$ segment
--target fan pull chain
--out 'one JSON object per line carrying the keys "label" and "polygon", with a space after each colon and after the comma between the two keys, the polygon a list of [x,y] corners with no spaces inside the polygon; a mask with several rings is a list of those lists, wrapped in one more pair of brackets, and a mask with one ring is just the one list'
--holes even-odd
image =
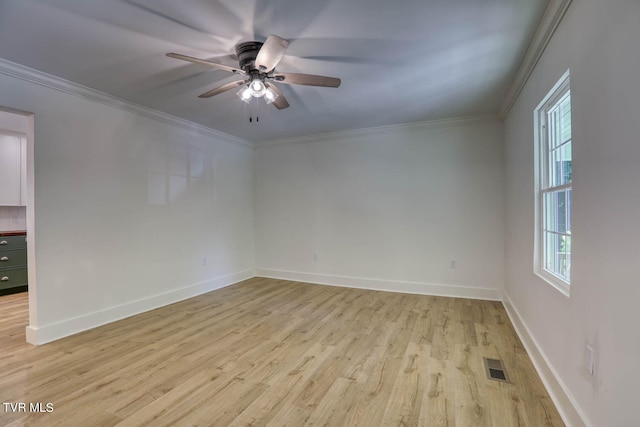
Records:
{"label": "fan pull chain", "polygon": [[[253,102],[249,103],[250,116],[249,121],[251,123],[253,123],[253,112],[254,106],[257,110],[258,106],[258,102],[257,98],[251,101],[255,101],[255,105]],[[256,115],[255,122],[258,123],[259,121],[259,117],[256,111]]]}

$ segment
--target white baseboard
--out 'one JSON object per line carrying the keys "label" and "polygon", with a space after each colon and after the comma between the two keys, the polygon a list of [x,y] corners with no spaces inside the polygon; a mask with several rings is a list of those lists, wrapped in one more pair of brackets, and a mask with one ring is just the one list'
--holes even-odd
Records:
{"label": "white baseboard", "polygon": [[374,290],[381,291],[427,295],[499,301],[502,301],[502,290],[498,289],[482,288],[467,286],[401,281],[395,281],[343,276],[338,276],[290,271],[271,269],[257,268],[255,276],[262,277],[295,281],[316,284]]}
{"label": "white baseboard", "polygon": [[112,322],[190,298],[254,277],[254,270],[246,270],[189,286],[102,310],[48,325],[37,327],[27,326],[26,331],[27,342],[36,345],[44,344],[62,338]]}
{"label": "white baseboard", "polygon": [[531,360],[565,424],[569,427],[590,427],[592,424],[588,422],[587,418],[566,386],[557,374],[555,370],[533,336],[508,295],[505,293],[503,297],[503,303],[510,319]]}

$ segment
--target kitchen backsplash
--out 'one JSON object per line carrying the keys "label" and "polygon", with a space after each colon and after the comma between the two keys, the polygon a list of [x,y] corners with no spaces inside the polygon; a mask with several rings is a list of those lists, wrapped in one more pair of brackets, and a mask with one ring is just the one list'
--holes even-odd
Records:
{"label": "kitchen backsplash", "polygon": [[26,230],[26,207],[4,206],[0,206],[0,231]]}

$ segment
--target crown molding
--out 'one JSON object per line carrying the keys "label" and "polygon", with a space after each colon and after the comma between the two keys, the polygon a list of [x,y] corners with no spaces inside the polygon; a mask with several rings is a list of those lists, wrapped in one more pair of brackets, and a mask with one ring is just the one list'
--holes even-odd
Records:
{"label": "crown molding", "polygon": [[256,143],[255,149],[259,149],[275,145],[297,143],[308,143],[327,140],[328,139],[339,139],[366,136],[407,130],[437,128],[468,125],[477,123],[495,121],[501,121],[500,117],[496,115],[484,115],[480,116],[471,116],[416,122],[350,130],[316,134],[285,138]]}
{"label": "crown molding", "polygon": [[550,0],[525,53],[507,93],[502,103],[499,114],[501,118],[506,117],[525,85],[565,14],[572,1],[573,0]]}
{"label": "crown molding", "polygon": [[184,129],[225,142],[243,146],[253,149],[255,145],[251,142],[225,133],[157,110],[134,103],[53,75],[0,58],[0,74],[15,78],[79,97],[88,100],[96,102]]}

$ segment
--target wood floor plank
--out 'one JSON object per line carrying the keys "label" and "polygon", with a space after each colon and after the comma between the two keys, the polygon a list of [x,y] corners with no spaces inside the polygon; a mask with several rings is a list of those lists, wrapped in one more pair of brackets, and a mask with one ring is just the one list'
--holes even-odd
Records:
{"label": "wood floor plank", "polygon": [[398,373],[384,412],[381,425],[386,426],[406,425],[411,426],[418,425],[421,398],[424,393],[423,389],[425,385],[424,377],[425,373],[421,370],[422,358],[429,354],[428,348],[426,352],[420,345],[413,343],[409,343],[402,359],[401,368]]}
{"label": "wood floor plank", "polygon": [[309,379],[332,353],[336,349],[318,344],[314,344],[305,354],[295,360],[288,361],[293,369],[280,369],[277,374],[268,379],[269,392],[265,392],[242,411],[238,415],[229,425],[232,426],[265,425],[273,419],[277,419],[279,413],[289,406],[287,402],[299,393]]}
{"label": "wood floor plank", "polygon": [[426,366],[425,370],[426,376],[425,393],[424,391],[420,405],[420,421],[419,425],[436,427],[462,425],[457,423],[454,409],[455,398],[454,389],[451,385],[452,375],[449,374],[448,362],[431,358],[425,359]]}
{"label": "wood floor plank", "polygon": [[[563,426],[562,421],[536,373],[500,302],[425,296],[315,285],[274,279],[256,278],[38,347],[25,344],[24,329],[28,321],[28,302],[26,293],[0,297],[0,402],[53,403],[53,413],[10,412],[0,408],[0,425],[61,426],[171,426],[194,425],[269,426],[327,425],[338,426]],[[509,383],[486,379],[482,357],[500,358],[509,372]]]}

